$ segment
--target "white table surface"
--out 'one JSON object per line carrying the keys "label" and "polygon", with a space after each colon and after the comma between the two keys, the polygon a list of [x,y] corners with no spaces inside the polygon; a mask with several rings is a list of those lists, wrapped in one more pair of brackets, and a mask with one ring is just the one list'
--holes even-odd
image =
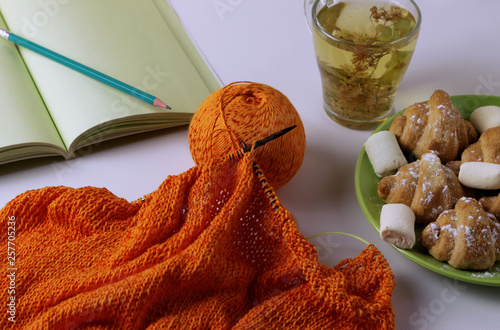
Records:
{"label": "white table surface", "polygon": [[[278,191],[279,198],[295,217],[300,231],[306,236],[327,231],[342,231],[358,235],[376,245],[388,260],[396,279],[393,301],[397,329],[482,329],[499,327],[500,288],[458,282],[428,270],[407,259],[380,239],[363,214],[358,204],[354,187],[354,167],[362,145],[371,132],[346,129],[331,121],[322,109],[320,80],[312,47],[311,35],[305,22],[302,0],[171,0],[172,5],[224,84],[244,80],[268,84],[286,94],[300,114],[306,130],[307,146],[303,165],[294,179]],[[423,15],[422,27],[415,54],[397,95],[395,109],[400,110],[413,103],[428,99],[435,89],[443,89],[452,95],[465,94],[483,94],[500,95],[500,19],[500,2],[495,0],[466,1],[462,0],[420,0],[419,4]],[[105,187],[120,197],[134,200],[156,189],[168,175],[181,173],[194,166],[188,147],[187,126],[123,138],[86,149],[86,156],[68,161],[53,158],[19,162],[0,166],[0,207],[25,190],[57,185]],[[312,239],[318,247],[321,262],[333,267],[343,258],[356,256],[364,248],[364,244],[352,238],[335,235]]]}

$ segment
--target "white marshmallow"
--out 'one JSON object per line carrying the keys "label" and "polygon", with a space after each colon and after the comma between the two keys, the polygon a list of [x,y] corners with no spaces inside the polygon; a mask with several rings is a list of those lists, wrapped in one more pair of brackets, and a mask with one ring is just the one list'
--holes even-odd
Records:
{"label": "white marshmallow", "polygon": [[365,150],[377,176],[382,177],[393,174],[397,171],[398,168],[408,163],[402,152],[394,133],[387,131],[380,131],[370,136],[364,144]]}
{"label": "white marshmallow", "polygon": [[382,208],[380,218],[380,237],[388,243],[403,249],[410,249],[414,246],[416,239],[414,227],[415,223],[415,215],[411,208],[404,204],[385,204]]}
{"label": "white marshmallow", "polygon": [[490,190],[500,189],[500,165],[492,163],[482,162],[465,162],[460,167],[459,174],[458,178],[461,184],[470,188]]}
{"label": "white marshmallow", "polygon": [[487,130],[489,128],[493,127],[500,126],[500,107],[492,105],[480,107],[473,111],[470,117],[470,121],[476,129],[480,134]]}

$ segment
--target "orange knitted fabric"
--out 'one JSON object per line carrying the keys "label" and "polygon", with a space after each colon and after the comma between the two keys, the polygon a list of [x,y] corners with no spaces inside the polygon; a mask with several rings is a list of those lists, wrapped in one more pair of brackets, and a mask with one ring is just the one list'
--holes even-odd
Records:
{"label": "orange knitted fabric", "polygon": [[[315,247],[300,234],[291,215],[282,205],[260,169],[254,162],[253,153],[238,153],[196,166],[182,174],[168,177],[157,190],[135,202],[129,202],[102,188],[87,187],[76,189],[65,187],[50,187],[26,192],[9,202],[0,212],[2,241],[1,258],[7,261],[7,220],[15,221],[15,293],[11,295],[5,287],[0,291],[4,309],[11,296],[15,297],[15,323],[10,322],[6,313],[0,320],[0,328],[39,329],[163,329],[167,328],[200,329],[334,329],[394,329],[394,317],[391,300],[394,283],[387,261],[372,244],[358,256],[344,261],[333,269],[319,264]],[[10,273],[5,265],[2,270],[3,280]]]}

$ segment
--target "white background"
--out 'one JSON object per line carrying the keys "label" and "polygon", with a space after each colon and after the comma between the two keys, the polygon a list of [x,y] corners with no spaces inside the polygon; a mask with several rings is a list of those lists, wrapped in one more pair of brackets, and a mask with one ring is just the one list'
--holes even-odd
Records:
{"label": "white background", "polygon": [[[479,329],[499,327],[500,288],[458,282],[432,272],[407,259],[381,240],[365,218],[357,202],[354,187],[354,167],[363,143],[371,132],[349,130],[338,125],[329,119],[322,109],[320,80],[312,47],[311,35],[305,23],[302,0],[171,0],[172,5],[224,84],[244,80],[268,84],[286,94],[300,114],[306,130],[307,146],[303,166],[293,180],[278,191],[279,198],[295,217],[300,231],[306,236],[328,231],[344,231],[360,236],[376,245],[388,260],[395,275],[396,284],[393,300],[397,329]],[[423,15],[422,28],[414,57],[400,88],[395,106],[398,111],[415,102],[427,100],[435,89],[443,89],[452,95],[465,94],[485,94],[500,95],[500,19],[500,2],[493,0],[466,1],[462,0],[420,0],[419,5]],[[134,200],[156,189],[168,175],[182,173],[194,165],[189,152],[187,127],[183,127],[119,139],[86,149],[83,157],[68,161],[55,158],[19,162],[0,166],[0,207],[24,191],[53,185],[106,187],[118,196]],[[342,236],[325,236],[311,240],[318,246],[321,261],[333,267],[343,258],[356,256],[365,246],[358,240]]]}

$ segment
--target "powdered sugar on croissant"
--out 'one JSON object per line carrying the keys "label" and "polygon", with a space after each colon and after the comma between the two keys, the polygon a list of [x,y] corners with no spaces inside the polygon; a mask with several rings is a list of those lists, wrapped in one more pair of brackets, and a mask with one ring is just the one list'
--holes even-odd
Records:
{"label": "powdered sugar on croissant", "polygon": [[472,162],[484,162],[498,164],[500,165],[500,126],[496,126],[488,129],[481,134],[476,142],[467,146],[461,155],[461,159],[447,162],[446,166],[450,167],[458,176],[460,171],[460,167],[463,163]]}
{"label": "powdered sugar on croissant", "polygon": [[481,205],[487,212],[492,214],[498,219],[500,219],[500,193],[496,196],[488,196],[482,197],[479,201]]}
{"label": "powdered sugar on croissant", "polygon": [[401,203],[410,207],[416,215],[416,223],[425,224],[435,220],[441,212],[452,208],[461,197],[465,196],[465,192],[457,177],[453,171],[441,164],[440,159],[433,153],[423,154],[421,159],[400,167],[395,175],[383,177],[378,186],[378,195],[387,203]]}
{"label": "powdered sugar on croissant", "polygon": [[421,240],[422,245],[428,249],[430,254],[435,258],[441,261],[447,261],[452,266],[459,269],[484,270],[491,268],[495,262],[500,260],[500,224],[493,215],[486,212],[481,206],[478,201],[472,198],[462,198],[457,203],[453,210],[448,210],[442,213],[435,222],[428,224],[422,233]]}
{"label": "powdered sugar on croissant", "polygon": [[500,164],[500,126],[496,127],[490,128],[483,132],[479,138],[478,141],[468,146],[463,152],[461,156],[461,162],[471,162],[475,161],[493,163]]}
{"label": "powdered sugar on croissant", "polygon": [[460,113],[454,106],[449,95],[445,92],[441,90],[436,90],[432,95],[428,102],[414,104],[410,106],[399,116],[391,124],[390,131],[394,133],[402,149],[410,153],[419,158],[424,154],[432,151],[436,152],[443,163],[457,159],[458,155],[470,144],[477,140],[477,132],[471,123],[463,119]]}

